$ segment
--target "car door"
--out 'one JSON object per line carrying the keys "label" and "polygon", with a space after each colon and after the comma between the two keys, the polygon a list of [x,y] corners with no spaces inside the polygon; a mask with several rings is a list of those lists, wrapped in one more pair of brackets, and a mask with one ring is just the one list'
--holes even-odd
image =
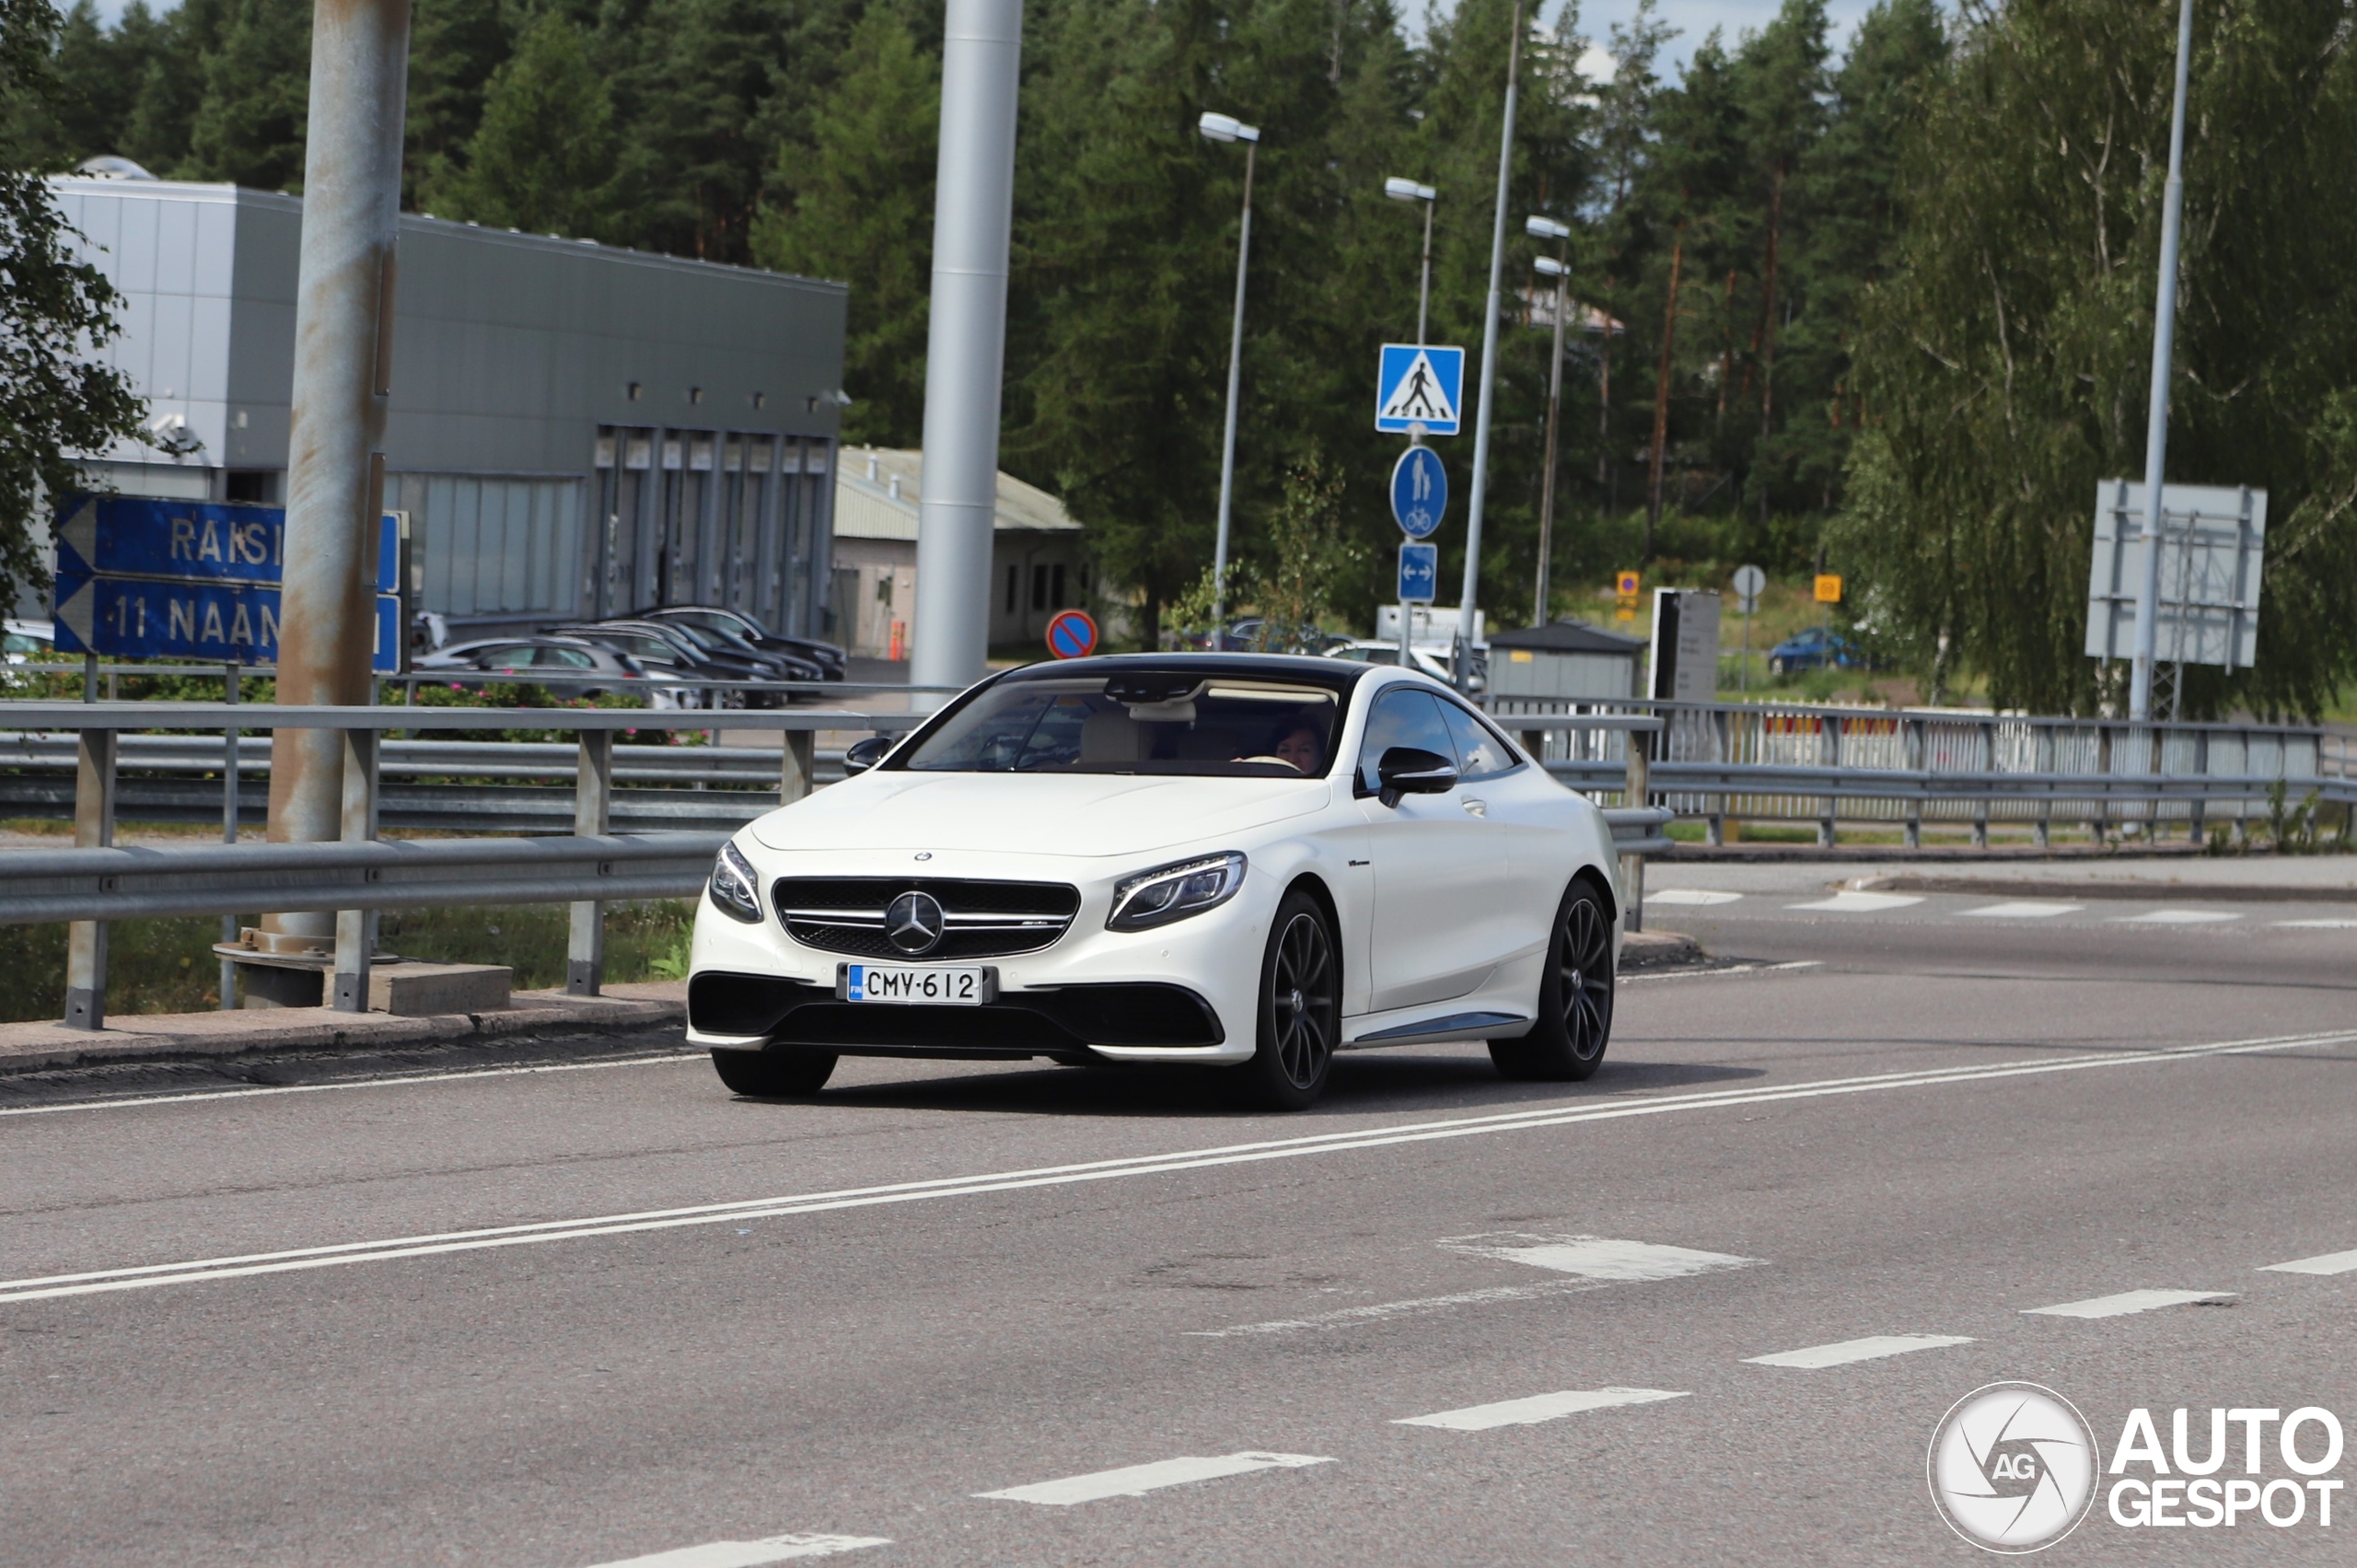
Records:
{"label": "car door", "polygon": [[1480,984],[1501,956],[1493,901],[1502,860],[1493,827],[1468,805],[1462,785],[1445,794],[1403,796],[1395,807],[1385,807],[1376,794],[1380,755],[1392,747],[1413,747],[1453,760],[1457,752],[1436,695],[1418,685],[1395,685],[1377,693],[1369,711],[1358,769],[1375,887],[1369,963],[1371,1011],[1380,1012],[1446,1000],[1468,993]]}
{"label": "car door", "polygon": [[1437,698],[1455,745],[1465,807],[1484,818],[1500,850],[1498,875],[1488,907],[1495,954],[1502,959],[1524,954],[1547,942],[1553,914],[1571,874],[1559,819],[1562,792],[1540,770],[1524,760],[1492,726],[1462,704],[1445,697]]}

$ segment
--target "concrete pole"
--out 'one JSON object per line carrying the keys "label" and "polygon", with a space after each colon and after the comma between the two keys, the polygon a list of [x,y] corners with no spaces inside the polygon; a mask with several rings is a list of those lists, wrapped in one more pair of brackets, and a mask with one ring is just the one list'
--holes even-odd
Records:
{"label": "concrete pole", "polygon": [[1257,152],[1257,130],[1247,143],[1247,161],[1232,325],[1230,365],[1228,368],[1220,489],[1215,541],[1213,609],[1210,650],[1225,651],[1225,579],[1229,553],[1240,378],[1240,362],[1248,277],[1252,191]]}
{"label": "concrete pole", "polygon": [[2168,175],[2165,184],[2149,402],[2143,552],[2137,600],[2131,702],[2131,719],[2140,722],[2150,720],[2161,569],[2163,505],[2170,380],[2181,228],[2184,143],[2193,0],[2181,0]]}
{"label": "concrete pole", "polygon": [[[916,595],[911,683],[964,687],[985,669],[998,451],[1022,16],[1022,0],[948,0],[945,27]],[[941,698],[918,696],[919,709],[938,705]]]}
{"label": "concrete pole", "polygon": [[1564,338],[1564,320],[1568,308],[1568,241],[1558,261],[1555,316],[1548,408],[1545,433],[1540,524],[1535,591],[1534,626],[1545,626],[1550,621],[1551,529],[1557,465],[1557,444]]}
{"label": "concrete pole", "polygon": [[[276,690],[279,703],[362,704],[370,697],[377,519],[381,512],[409,29],[410,0],[319,0],[315,9],[296,311],[286,521]],[[334,730],[277,730],[273,731],[268,837],[273,842],[331,842],[343,836],[344,738]],[[333,946],[337,918],[331,912],[265,915],[263,946],[274,951],[324,950]]]}
{"label": "concrete pole", "polygon": [[1427,345],[1428,316],[1431,267],[1431,247],[1434,202],[1428,198],[1424,203],[1424,216],[1420,278],[1419,320],[1416,342],[1419,347]]}
{"label": "concrete pole", "polygon": [[1508,75],[1504,98],[1492,251],[1487,295],[1469,515],[1466,563],[1461,595],[1455,684],[1459,692],[1469,691],[1475,640],[1478,587],[1499,323],[1502,305],[1501,284],[1517,99],[1519,46],[1523,30],[1519,0],[1513,8]]}

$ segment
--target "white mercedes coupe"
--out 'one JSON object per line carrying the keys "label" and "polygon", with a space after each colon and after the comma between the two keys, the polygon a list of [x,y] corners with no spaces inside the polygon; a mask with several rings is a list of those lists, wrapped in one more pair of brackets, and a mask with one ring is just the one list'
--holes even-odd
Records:
{"label": "white mercedes coupe", "polygon": [[691,957],[688,1040],[708,1049],[726,1087],[757,1098],[814,1095],[843,1055],[1202,1063],[1245,1103],[1291,1110],[1318,1099],[1337,1051],[1481,1038],[1507,1077],[1577,1081],[1596,1072],[1609,1040],[1621,902],[1609,828],[1592,803],[1561,786],[1489,720],[1422,674],[1320,658],[1209,654],[1097,657],[1012,669],[970,689],[896,745],[878,737],[850,748],[845,782],[756,819],[723,848],[698,912]]}

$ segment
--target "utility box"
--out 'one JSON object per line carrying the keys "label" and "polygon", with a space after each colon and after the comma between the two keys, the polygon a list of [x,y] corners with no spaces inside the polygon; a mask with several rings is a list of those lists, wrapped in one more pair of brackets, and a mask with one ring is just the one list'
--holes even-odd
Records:
{"label": "utility box", "polygon": [[1495,697],[1570,699],[1579,701],[1621,701],[1643,695],[1640,662],[1647,645],[1640,638],[1616,633],[1572,619],[1497,634],[1491,642],[1488,691]]}
{"label": "utility box", "polygon": [[1657,701],[1708,703],[1715,700],[1718,683],[1720,596],[1715,590],[1664,589],[1655,589],[1653,632],[1646,694]]}

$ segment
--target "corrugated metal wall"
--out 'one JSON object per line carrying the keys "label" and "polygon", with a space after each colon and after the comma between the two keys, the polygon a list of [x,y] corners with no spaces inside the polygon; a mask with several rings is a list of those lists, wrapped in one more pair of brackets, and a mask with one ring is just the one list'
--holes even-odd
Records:
{"label": "corrugated metal wall", "polygon": [[505,614],[573,615],[579,608],[577,564],[581,555],[586,485],[574,477],[411,474],[388,474],[386,505],[411,513],[412,547],[424,577],[422,609],[455,617]]}

